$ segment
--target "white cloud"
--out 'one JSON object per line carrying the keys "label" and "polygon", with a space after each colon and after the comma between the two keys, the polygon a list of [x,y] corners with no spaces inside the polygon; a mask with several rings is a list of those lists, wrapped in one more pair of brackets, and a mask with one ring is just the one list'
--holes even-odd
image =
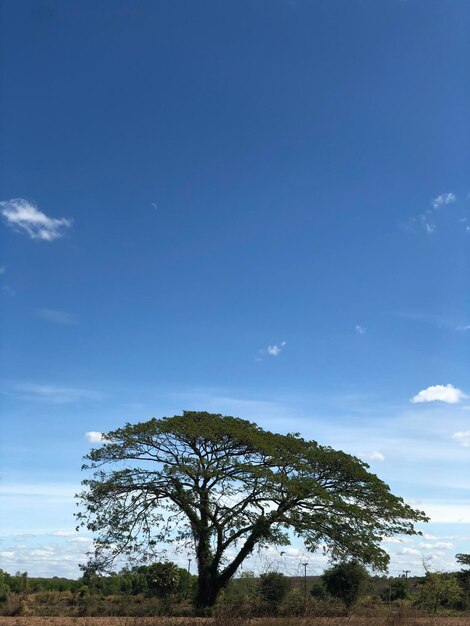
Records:
{"label": "white cloud", "polygon": [[77,536],[72,538],[68,541],[71,543],[86,544],[88,544],[93,542],[93,539],[90,537]]}
{"label": "white cloud", "polygon": [[11,227],[18,231],[26,234],[32,239],[38,239],[46,241],[52,241],[60,238],[64,236],[66,230],[72,226],[72,219],[66,218],[51,218],[41,211],[31,202],[22,198],[18,198],[0,202],[1,213],[6,223]]}
{"label": "white cloud", "polygon": [[287,341],[283,341],[278,345],[269,345],[266,350],[267,354],[271,356],[278,356],[282,350],[286,345]]}
{"label": "white cloud", "polygon": [[463,446],[466,447],[470,447],[470,430],[466,430],[468,431],[462,431],[454,433],[452,437],[459,443]]}
{"label": "white cloud", "polygon": [[432,234],[436,230],[437,226],[433,219],[433,214],[431,211],[427,211],[419,216],[419,220],[421,224],[424,229],[428,234]]}
{"label": "white cloud", "polygon": [[65,311],[58,310],[54,309],[37,309],[37,315],[43,319],[52,323],[63,325],[73,325],[77,323],[73,315]]}
{"label": "white cloud", "polygon": [[415,548],[405,547],[397,554],[410,555],[421,555],[421,552]]}
{"label": "white cloud", "polygon": [[455,194],[450,192],[451,193],[444,193],[432,199],[431,204],[434,209],[438,209],[444,206],[452,203],[456,201],[456,197]]}
{"label": "white cloud", "polygon": [[1,557],[6,559],[10,559],[14,558],[16,553],[13,551],[2,551],[0,554]]}
{"label": "white cloud", "polygon": [[76,530],[58,530],[56,531],[50,532],[49,534],[54,537],[74,537],[78,534]]}
{"label": "white cloud", "polygon": [[85,437],[89,443],[101,443],[105,441],[101,432],[95,431],[89,431],[85,433]]}
{"label": "white cloud", "polygon": [[4,274],[6,270],[6,267],[4,266],[0,266],[0,274]]}
{"label": "white cloud", "polygon": [[453,548],[454,548],[454,544],[449,542],[439,542],[437,543],[421,543],[420,546],[425,549],[428,550],[440,550],[440,551],[444,550],[449,550]]}
{"label": "white cloud", "polygon": [[431,386],[421,391],[410,399],[410,402],[415,403],[419,403],[439,401],[454,405],[467,396],[462,391],[451,384],[446,385],[437,385]]}
{"label": "white cloud", "polygon": [[367,330],[364,326],[357,324],[355,327],[355,329],[356,333],[361,335],[365,334]]}
{"label": "white cloud", "polygon": [[43,385],[27,383],[23,383],[16,386],[16,389],[23,394],[22,398],[29,400],[40,400],[50,402],[56,404],[64,404],[76,402],[84,400],[101,400],[104,396],[102,393],[92,390],[80,388],[65,387],[54,385]]}
{"label": "white cloud", "polygon": [[37,483],[35,484],[10,484],[4,485],[0,484],[0,495],[30,496],[43,498],[59,498],[68,499],[72,498],[77,491],[77,485],[54,483]]}
{"label": "white cloud", "polygon": [[378,451],[374,450],[374,451],[358,453],[359,457],[365,460],[376,461],[382,461],[386,460],[384,454]]}
{"label": "white cloud", "polygon": [[432,199],[430,203],[432,207],[425,210],[420,214],[409,219],[407,223],[403,226],[408,229],[413,230],[420,226],[429,234],[435,233],[437,226],[435,219],[438,212],[441,208],[456,201],[456,195],[450,192],[441,194]]}
{"label": "white cloud", "polygon": [[416,502],[410,501],[407,503],[423,511],[430,517],[432,523],[443,524],[470,524],[470,510],[467,502],[450,501],[424,501]]}

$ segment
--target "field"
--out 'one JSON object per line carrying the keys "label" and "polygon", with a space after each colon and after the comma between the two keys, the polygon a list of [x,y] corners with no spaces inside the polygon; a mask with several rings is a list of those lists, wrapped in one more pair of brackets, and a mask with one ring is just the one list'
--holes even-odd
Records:
{"label": "field", "polygon": [[388,616],[366,617],[357,616],[336,618],[317,617],[313,618],[263,618],[249,619],[224,617],[220,618],[164,618],[160,617],[138,618],[114,617],[37,617],[33,616],[15,617],[0,617],[0,626],[381,626],[470,626],[470,616],[454,617],[409,617],[392,614]]}

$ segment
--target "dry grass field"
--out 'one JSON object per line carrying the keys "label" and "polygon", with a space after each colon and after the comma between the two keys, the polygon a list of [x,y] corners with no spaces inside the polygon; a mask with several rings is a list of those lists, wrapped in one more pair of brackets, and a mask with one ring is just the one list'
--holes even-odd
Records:
{"label": "dry grass field", "polygon": [[250,619],[225,617],[217,618],[190,618],[183,617],[175,618],[152,617],[140,618],[112,617],[37,617],[33,616],[13,617],[0,617],[0,626],[382,626],[470,626],[470,616],[452,617],[421,617],[393,614],[388,616],[366,617],[355,616],[338,618],[317,617],[307,618],[260,618]]}

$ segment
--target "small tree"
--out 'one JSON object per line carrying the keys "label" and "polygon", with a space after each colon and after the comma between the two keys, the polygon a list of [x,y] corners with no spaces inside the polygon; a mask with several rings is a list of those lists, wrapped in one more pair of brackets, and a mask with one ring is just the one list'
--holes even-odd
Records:
{"label": "small tree", "polygon": [[185,412],[181,415],[126,426],[104,435],[101,447],[92,450],[86,457],[90,463],[83,468],[95,470],[93,476],[83,482],[85,489],[79,496],[84,506],[78,517],[80,523],[96,534],[95,552],[88,566],[97,571],[106,570],[119,555],[132,559],[155,558],[162,542],[186,544],[195,552],[198,574],[197,606],[206,607],[214,604],[221,589],[225,587],[254,548],[289,543],[289,529],[303,538],[307,549],[314,551],[322,544],[326,545],[332,557],[340,558],[347,555],[382,570],[386,569],[390,557],[380,545],[383,537],[399,534],[416,535],[413,522],[428,520],[424,513],[413,509],[391,493],[389,487],[368,470],[367,464],[352,456],[301,438],[298,434],[281,435],[266,431],[246,420],[201,412]]}
{"label": "small tree", "polygon": [[[462,569],[457,573],[457,577],[460,583],[462,590],[462,609],[467,610],[470,606],[470,569]],[[470,554],[466,554],[458,553],[456,557],[457,562],[465,567],[470,567]]]}
{"label": "small tree", "polygon": [[162,598],[166,598],[176,593],[179,585],[180,575],[178,566],[174,563],[170,562],[161,562],[157,563],[153,563],[146,568],[146,576],[149,590],[159,597]]}
{"label": "small tree", "polygon": [[439,573],[427,571],[424,581],[421,585],[419,591],[419,599],[421,604],[434,613],[442,606],[453,606],[461,600],[462,596],[462,590],[455,575],[453,574]]}
{"label": "small tree", "polygon": [[340,563],[326,570],[322,576],[322,580],[327,591],[330,595],[343,601],[348,609],[354,605],[365,591],[370,578],[368,573],[362,565],[355,561],[349,561]]}
{"label": "small tree", "polygon": [[0,569],[0,604],[4,604],[8,601],[10,590],[8,583],[9,576],[7,573]]}
{"label": "small tree", "polygon": [[259,579],[258,592],[271,612],[276,612],[289,591],[291,586],[291,581],[281,573],[277,572],[269,572],[261,575]]}

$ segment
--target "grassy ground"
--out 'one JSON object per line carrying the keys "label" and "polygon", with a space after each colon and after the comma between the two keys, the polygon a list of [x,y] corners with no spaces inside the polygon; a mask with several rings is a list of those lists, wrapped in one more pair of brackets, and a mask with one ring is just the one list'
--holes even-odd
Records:
{"label": "grassy ground", "polygon": [[37,617],[33,616],[13,617],[0,617],[0,626],[382,626],[470,626],[470,616],[454,617],[419,617],[393,614],[386,616],[372,616],[366,617],[356,616],[337,618],[314,617],[310,618],[260,618],[252,619],[224,617],[216,618],[164,618],[160,617],[138,618],[112,617]]}

